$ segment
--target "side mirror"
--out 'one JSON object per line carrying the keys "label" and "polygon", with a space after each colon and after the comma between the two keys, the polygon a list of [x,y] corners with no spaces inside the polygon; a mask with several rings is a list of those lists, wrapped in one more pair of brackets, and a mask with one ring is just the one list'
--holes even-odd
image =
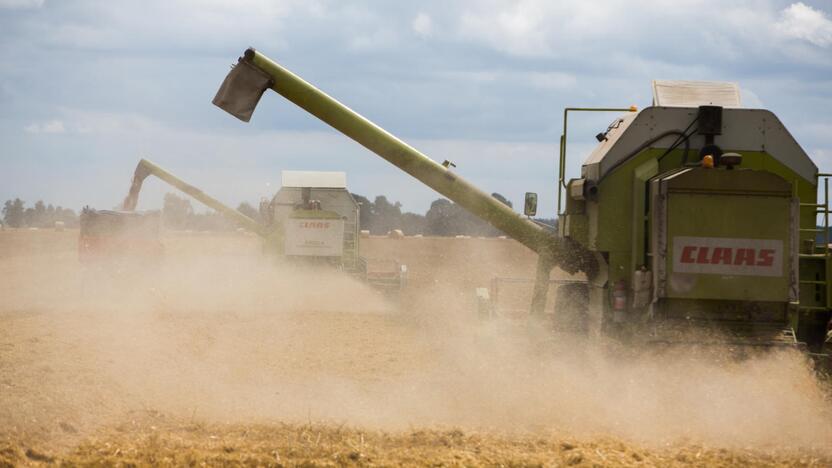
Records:
{"label": "side mirror", "polygon": [[525,192],[524,215],[531,217],[535,216],[537,212],[537,208],[538,198],[537,194],[533,192]]}

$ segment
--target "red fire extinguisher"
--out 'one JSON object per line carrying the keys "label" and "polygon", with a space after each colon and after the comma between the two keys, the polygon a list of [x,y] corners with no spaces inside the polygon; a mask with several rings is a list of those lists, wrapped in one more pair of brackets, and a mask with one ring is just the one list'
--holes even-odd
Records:
{"label": "red fire extinguisher", "polygon": [[612,296],[613,296],[612,306],[615,311],[622,311],[626,310],[627,306],[627,294],[626,283],[624,279],[619,280],[615,283]]}

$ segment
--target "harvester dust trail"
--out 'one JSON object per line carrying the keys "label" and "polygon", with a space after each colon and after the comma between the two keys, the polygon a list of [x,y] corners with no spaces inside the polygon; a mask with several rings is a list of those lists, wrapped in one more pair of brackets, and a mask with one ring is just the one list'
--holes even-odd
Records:
{"label": "harvester dust trail", "polygon": [[[167,258],[155,273],[125,270],[118,274],[84,271],[75,258],[73,233],[15,231],[0,233],[0,395],[0,462],[21,463],[44,461],[173,463],[206,462],[411,464],[416,463],[476,464],[502,463],[697,464],[827,464],[832,462],[832,407],[827,390],[800,353],[770,351],[741,360],[698,359],[689,349],[622,354],[583,344],[531,343],[522,328],[479,322],[469,290],[492,274],[492,268],[527,269],[536,259],[515,241],[475,239],[369,239],[365,248],[412,265],[411,285],[398,311],[368,285],[326,270],[277,268],[259,258],[257,240],[247,235],[165,236]],[[483,261],[474,266],[464,262],[471,249],[480,253]]]}

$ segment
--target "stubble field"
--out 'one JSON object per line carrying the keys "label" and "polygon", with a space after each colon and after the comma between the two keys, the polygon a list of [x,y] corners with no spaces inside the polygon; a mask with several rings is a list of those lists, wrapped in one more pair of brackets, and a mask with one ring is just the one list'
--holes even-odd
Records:
{"label": "stubble field", "polygon": [[520,322],[480,322],[475,313],[474,287],[487,286],[493,275],[530,277],[536,258],[514,241],[497,239],[365,238],[361,248],[367,257],[396,259],[408,265],[411,282],[397,305],[360,282],[336,272],[275,266],[261,259],[258,239],[240,234],[168,234],[164,239],[166,258],[158,268],[97,271],[81,268],[76,257],[77,231],[0,231],[0,465],[51,464],[174,465],[193,464],[298,465],[731,466],[735,465],[832,466],[832,407],[828,390],[798,353],[766,353],[740,361],[701,359],[686,351],[636,352],[592,345],[531,338]]}

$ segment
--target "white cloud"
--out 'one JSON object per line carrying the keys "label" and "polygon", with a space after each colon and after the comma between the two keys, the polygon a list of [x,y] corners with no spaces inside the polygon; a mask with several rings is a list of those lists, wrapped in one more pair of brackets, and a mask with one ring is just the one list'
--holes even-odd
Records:
{"label": "white cloud", "polygon": [[75,109],[60,109],[67,118],[73,122],[70,129],[73,133],[105,135],[146,132],[159,129],[162,125],[144,116],[130,113],[112,112],[90,111]]}
{"label": "white cloud", "polygon": [[45,0],[0,0],[0,8],[13,9],[39,8],[43,6]]}
{"label": "white cloud", "polygon": [[[782,9],[774,2],[739,0],[730,3],[706,0],[675,0],[671,9],[666,0],[658,0],[589,2],[577,0],[563,0],[556,2],[545,0],[490,0],[469,3],[459,15],[458,33],[463,40],[481,44],[510,55],[525,57],[577,57],[604,60],[607,56],[598,52],[603,46],[609,54],[624,50],[638,50],[641,55],[658,52],[665,54],[681,53],[680,57],[707,56],[733,62],[744,57],[776,58],[783,55],[818,62],[818,58],[801,50],[795,50],[792,43],[795,38],[820,47],[832,46],[832,21],[827,13],[800,2],[793,3]],[[689,48],[695,42],[695,50]]]}
{"label": "white cloud", "polygon": [[25,126],[23,131],[33,134],[57,134],[66,133],[84,135],[109,136],[156,131],[163,127],[160,123],[141,115],[129,113],[93,111],[65,108],[58,108],[61,119],[54,119],[42,122],[35,122]]}
{"label": "white cloud", "polygon": [[361,51],[366,51],[390,49],[394,48],[398,42],[398,37],[395,31],[382,27],[367,33],[358,35],[349,40],[349,45],[351,49]]}
{"label": "white cloud", "polygon": [[832,167],[832,148],[816,148],[808,151],[809,156],[812,158],[816,165],[821,168],[821,172],[828,172],[823,169]]}
{"label": "white cloud", "polygon": [[[138,44],[148,48],[167,47],[175,43],[177,47],[193,49],[200,47],[217,48],[236,43],[256,45],[274,50],[287,47],[283,36],[286,28],[286,19],[292,15],[313,18],[324,16],[323,9],[317,0],[287,0],[278,2],[267,0],[243,0],[232,2],[220,0],[146,0],[142,2],[101,2],[91,6],[69,2],[57,6],[64,12],[58,21],[42,21],[31,31],[37,43],[60,47],[99,50],[132,49]],[[53,5],[47,4],[45,10],[49,10]]]}
{"label": "white cloud", "polygon": [[33,123],[24,127],[25,132],[34,134],[41,133],[52,134],[65,133],[66,131],[63,121],[59,120],[51,120],[46,122],[40,123]]}
{"label": "white cloud", "polygon": [[431,35],[433,27],[432,20],[430,16],[426,13],[420,12],[414,19],[411,24],[411,26],[414,32],[423,37],[427,37]]}
{"label": "white cloud", "polygon": [[756,93],[749,89],[740,87],[741,103],[743,107],[748,108],[764,109],[765,107],[763,102]]}
{"label": "white cloud", "polygon": [[451,79],[462,82],[472,84],[504,83],[508,85],[530,86],[539,89],[549,90],[554,89],[564,89],[573,87],[577,82],[577,77],[569,73],[556,71],[548,72],[536,72],[493,70],[484,70],[482,71],[452,71],[436,73],[435,76],[445,79]]}
{"label": "white cloud", "polygon": [[572,87],[577,83],[577,79],[573,74],[558,72],[532,72],[527,75],[529,81],[534,87],[542,89],[563,89]]}
{"label": "white cloud", "polygon": [[832,22],[823,11],[817,10],[800,2],[791,5],[781,12],[781,19],[777,24],[777,29],[787,37],[797,39],[804,40],[817,46],[824,47],[832,45]]}
{"label": "white cloud", "polygon": [[[611,48],[637,35],[639,31],[633,29],[631,19],[641,18],[643,22],[652,10],[659,10],[656,0],[638,3],[621,0],[612,0],[602,4],[578,0],[564,0],[556,2],[545,0],[493,0],[484,2],[474,2],[460,15],[459,32],[463,38],[486,44],[498,50],[514,55],[532,57],[578,53],[589,42],[610,40]],[[687,0],[677,0],[674,5],[682,17],[687,10]]]}
{"label": "white cloud", "polygon": [[493,13],[467,12],[461,16],[460,29],[462,36],[486,43],[497,49],[518,55],[547,55],[550,51],[550,47],[545,26],[539,22],[548,16],[543,13],[536,2],[520,2],[513,6]]}
{"label": "white cloud", "polygon": [[[813,136],[819,140],[828,140],[829,136],[832,135],[832,121],[828,121],[826,122],[816,122],[805,125],[800,129],[808,135]],[[829,154],[832,156],[832,153]]]}

